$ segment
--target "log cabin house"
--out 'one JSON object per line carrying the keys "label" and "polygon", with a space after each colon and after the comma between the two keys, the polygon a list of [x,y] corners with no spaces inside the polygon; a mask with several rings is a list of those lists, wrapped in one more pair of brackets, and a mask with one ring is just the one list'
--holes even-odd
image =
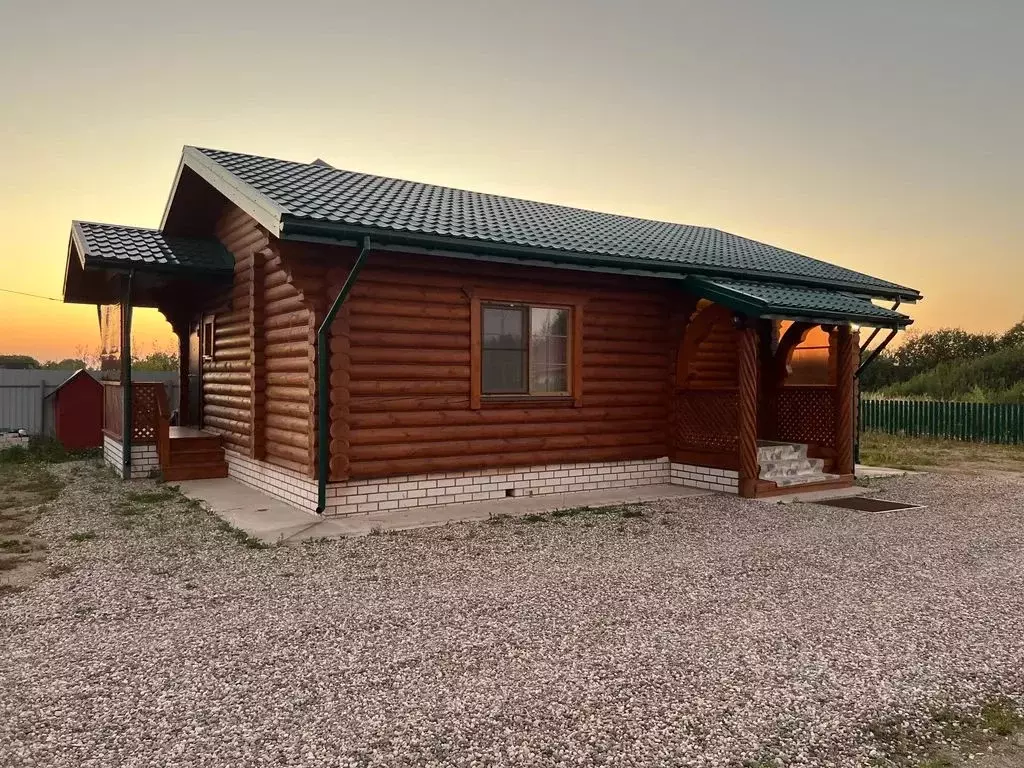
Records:
{"label": "log cabin house", "polygon": [[[228,475],[301,507],[335,516],[425,505],[668,482],[754,496],[853,483],[856,375],[862,366],[912,320],[896,309],[921,297],[910,288],[714,229],[652,221],[356,173],[329,166],[185,147],[159,230],[82,222],[72,224],[64,288],[64,301],[120,306],[121,351],[130,349],[132,307],[156,307],[171,324],[180,342],[181,395],[175,420],[160,386],[130,382],[130,355],[123,354],[120,382],[106,382],[104,397],[104,454],[123,477],[160,473],[168,480]],[[874,329],[862,346],[858,334],[862,326]]]}

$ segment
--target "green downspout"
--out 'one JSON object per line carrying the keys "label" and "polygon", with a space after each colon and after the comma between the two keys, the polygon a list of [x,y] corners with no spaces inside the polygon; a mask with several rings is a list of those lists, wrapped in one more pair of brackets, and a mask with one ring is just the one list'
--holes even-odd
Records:
{"label": "green downspout", "polygon": [[132,288],[135,271],[131,269],[124,280],[123,287],[121,326],[121,356],[122,360],[121,371],[122,401],[122,474],[124,479],[131,479],[131,456],[133,424],[132,420],[131,353]]}
{"label": "green downspout", "polygon": [[329,394],[330,370],[329,337],[330,328],[338,312],[351,290],[371,248],[370,238],[366,235],[362,241],[362,247],[338,295],[330,307],[324,320],[317,330],[317,380],[318,414],[318,504],[316,510],[317,514],[322,514],[326,506],[326,488],[329,472],[330,438],[330,398]]}

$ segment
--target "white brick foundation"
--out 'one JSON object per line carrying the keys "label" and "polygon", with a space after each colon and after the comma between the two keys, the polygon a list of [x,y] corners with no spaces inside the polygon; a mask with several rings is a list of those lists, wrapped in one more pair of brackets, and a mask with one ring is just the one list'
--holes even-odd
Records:
{"label": "white brick foundation", "polygon": [[[131,445],[131,479],[138,479],[152,477],[160,470],[156,444]],[[122,464],[123,454],[121,442],[104,434],[103,441],[103,452],[104,462],[112,467],[119,476],[123,477],[123,468]]]}
{"label": "white brick foundation", "polygon": [[734,470],[727,470],[687,464],[671,463],[670,468],[671,483],[684,486],[737,494],[738,490],[738,472]]}
{"label": "white brick foundation", "polygon": [[[511,469],[445,472],[328,484],[325,515],[332,516],[373,513],[417,507],[502,499],[509,497],[566,493],[669,483],[730,493],[738,493],[738,472],[681,464],[670,464],[668,457],[653,460],[546,465]],[[317,501],[317,483],[308,476],[261,461],[252,459],[230,450],[225,450],[225,458],[232,478],[300,508],[315,512]]]}
{"label": "white brick foundation", "polygon": [[[499,499],[509,497],[563,493],[670,483],[668,458],[653,460],[546,465],[508,469],[435,473],[328,484],[325,514],[330,516],[371,513],[416,507]],[[317,485],[313,478],[226,450],[225,455],[231,477],[294,505],[312,511],[316,509]]]}

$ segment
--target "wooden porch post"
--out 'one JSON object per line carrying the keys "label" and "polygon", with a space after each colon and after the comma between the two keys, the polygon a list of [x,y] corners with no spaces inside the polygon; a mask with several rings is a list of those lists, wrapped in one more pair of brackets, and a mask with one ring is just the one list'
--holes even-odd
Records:
{"label": "wooden porch post", "polygon": [[835,473],[842,475],[850,475],[854,473],[854,444],[855,374],[859,361],[859,335],[847,325],[840,325],[837,330],[836,353],[836,397],[835,401],[836,415],[836,462]]}
{"label": "wooden porch post", "polygon": [[757,442],[759,383],[759,336],[756,324],[752,319],[747,319],[739,332],[738,347],[738,397],[739,494],[750,499],[755,496],[759,473]]}
{"label": "wooden porch post", "polygon": [[188,423],[190,410],[189,372],[190,344],[190,324],[187,320],[174,325],[174,330],[178,338],[179,375],[178,425],[184,425]]}
{"label": "wooden porch post", "polygon": [[121,359],[120,382],[122,390],[122,476],[126,479],[131,479],[131,453],[133,426],[132,411],[131,365],[132,285],[135,271],[130,271],[122,280],[121,321]]}

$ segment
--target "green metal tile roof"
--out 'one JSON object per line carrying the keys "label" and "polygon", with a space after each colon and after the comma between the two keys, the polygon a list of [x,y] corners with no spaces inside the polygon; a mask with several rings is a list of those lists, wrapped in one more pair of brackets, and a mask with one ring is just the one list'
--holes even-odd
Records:
{"label": "green metal tile roof", "polygon": [[868,298],[840,291],[725,279],[688,278],[686,284],[697,294],[743,313],[763,317],[822,322],[848,322],[871,326],[904,327],[912,323],[912,319],[898,312],[875,305]]}
{"label": "green metal tile roof", "polygon": [[209,149],[186,147],[182,161],[280,237],[354,239],[367,235],[438,249],[461,247],[463,251],[498,249],[512,257],[583,263],[582,259],[612,267],[662,273],[700,274],[814,285],[829,285],[876,295],[916,300],[920,295],[913,289],[716,229],[622,216],[335,169],[323,163],[301,163]]}
{"label": "green metal tile roof", "polygon": [[233,272],[234,259],[217,239],[174,237],[166,236],[158,230],[88,222],[73,221],[72,235],[84,267],[132,268],[144,271],[222,274]]}

